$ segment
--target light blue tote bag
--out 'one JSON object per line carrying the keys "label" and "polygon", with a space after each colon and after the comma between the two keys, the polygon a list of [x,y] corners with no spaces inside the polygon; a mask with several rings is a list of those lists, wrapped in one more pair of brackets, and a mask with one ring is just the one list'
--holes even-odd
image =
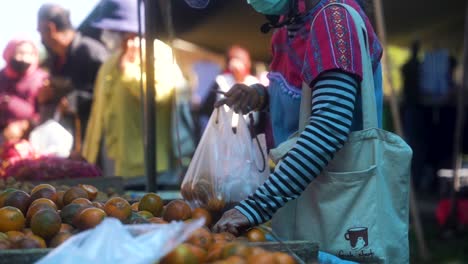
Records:
{"label": "light blue tote bag", "polygon": [[[359,36],[363,67],[363,79],[361,85],[361,91],[363,112],[363,130],[351,133],[347,142],[317,179],[313,181],[298,199],[289,203],[273,217],[273,228],[281,238],[292,240],[308,240],[320,243],[320,250],[337,256],[343,259],[364,263],[409,263],[409,244],[408,239],[409,211],[410,164],[413,150],[398,136],[378,128],[377,113],[372,66],[368,50],[368,43],[365,23],[357,11],[348,5],[336,3],[329,5],[339,5],[345,7],[355,22]],[[304,122],[310,115],[311,104],[309,87],[303,87],[303,96],[308,99],[301,100],[300,132],[304,127]],[[291,138],[272,152],[275,159],[279,160],[294,144],[296,138]]]}

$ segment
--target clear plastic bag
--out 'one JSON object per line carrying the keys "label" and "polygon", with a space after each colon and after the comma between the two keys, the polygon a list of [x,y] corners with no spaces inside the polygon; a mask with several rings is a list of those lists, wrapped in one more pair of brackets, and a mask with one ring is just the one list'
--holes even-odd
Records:
{"label": "clear plastic bag", "polygon": [[112,264],[116,263],[123,264],[151,264],[156,263],[185,240],[197,229],[203,226],[204,220],[198,220],[189,223],[179,222],[173,222],[169,224],[152,224],[124,225],[118,220],[114,218],[107,218],[95,228],[78,234],[70,238],[43,258],[39,260],[36,264],[76,264],[89,263]]}
{"label": "clear plastic bag", "polygon": [[269,169],[266,158],[266,140],[264,135],[260,135],[255,138],[252,137],[244,118],[238,118],[237,127],[233,128],[232,124],[233,112],[220,107],[213,112],[187,171],[181,187],[182,196],[194,207],[203,207],[215,213],[221,213],[254,192],[269,176]]}

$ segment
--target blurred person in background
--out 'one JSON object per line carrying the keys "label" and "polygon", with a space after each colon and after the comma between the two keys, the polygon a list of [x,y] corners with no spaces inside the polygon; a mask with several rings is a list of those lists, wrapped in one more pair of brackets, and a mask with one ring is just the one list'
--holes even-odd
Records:
{"label": "blurred person in background", "polygon": [[46,49],[48,57],[44,65],[49,71],[54,85],[50,85],[41,91],[41,96],[45,103],[49,104],[49,113],[45,114],[47,119],[53,118],[57,106],[60,106],[62,113],[67,112],[75,113],[80,121],[81,130],[80,132],[83,136],[90,113],[94,84],[98,69],[107,57],[108,53],[105,47],[99,42],[91,38],[82,35],[74,30],[71,23],[69,11],[58,5],[54,4],[43,4],[38,11],[38,20],[37,29],[41,37],[42,42]]}
{"label": "blurred person in background", "polygon": [[[92,163],[96,163],[103,158],[113,164],[109,169],[111,174],[127,178],[127,187],[139,187],[145,183],[144,172],[144,155],[142,101],[140,81],[140,67],[145,64],[140,62],[140,39],[138,35],[138,14],[137,1],[127,0],[106,0],[101,3],[101,15],[93,25],[102,30],[101,39],[113,53],[109,59],[105,61],[100,69],[97,77],[90,121],[86,133],[83,154],[86,159]],[[173,157],[171,141],[171,125],[172,97],[176,88],[185,85],[183,76],[180,69],[173,59],[172,49],[168,45],[156,39],[154,43],[155,64],[156,98],[156,131],[157,173],[160,174],[169,171]],[[99,157],[99,149],[101,145],[104,153],[106,157]],[[161,183],[160,178],[157,183]],[[142,40],[142,44],[146,43]]]}
{"label": "blurred person in background", "polygon": [[33,41],[27,38],[19,37],[11,40],[7,45],[3,52],[3,58],[6,63],[5,68],[0,71],[0,128],[2,131],[2,141],[17,141],[27,136],[27,133],[39,119],[39,110],[38,93],[46,84],[48,80],[48,73],[38,68],[39,60],[39,55],[38,50]]}

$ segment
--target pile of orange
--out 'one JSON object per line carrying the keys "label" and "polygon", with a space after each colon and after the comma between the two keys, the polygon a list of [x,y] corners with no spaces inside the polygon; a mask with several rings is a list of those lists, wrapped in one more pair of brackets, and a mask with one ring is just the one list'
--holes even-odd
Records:
{"label": "pile of orange", "polygon": [[28,192],[12,188],[7,188],[0,192],[0,249],[17,249],[57,247],[73,235],[81,231],[93,228],[103,221],[105,217],[114,217],[126,224],[133,224],[148,223],[163,224],[173,221],[190,221],[203,218],[206,226],[195,231],[185,243],[179,246],[162,260],[160,264],[197,263],[253,263],[257,264],[266,263],[273,263],[284,264],[295,263],[294,259],[283,253],[273,253],[257,248],[246,247],[243,241],[258,242],[266,241],[265,234],[259,229],[253,228],[238,238],[228,233],[211,233],[210,228],[216,219],[212,211],[202,208],[192,209],[184,200],[174,200],[165,205],[162,199],[157,194],[151,193],[146,194],[138,201],[131,204],[125,199],[121,197],[113,197],[104,202],[99,200],[98,190],[92,185],[79,185],[60,190],[49,184],[41,184],[34,187]]}

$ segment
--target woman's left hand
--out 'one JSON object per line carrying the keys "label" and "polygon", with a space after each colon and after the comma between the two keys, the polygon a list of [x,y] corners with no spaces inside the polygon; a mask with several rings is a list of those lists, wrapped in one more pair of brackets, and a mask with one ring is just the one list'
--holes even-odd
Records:
{"label": "woman's left hand", "polygon": [[228,232],[234,235],[239,236],[242,232],[251,227],[251,223],[239,210],[235,209],[231,209],[223,214],[221,218],[215,225],[212,230],[217,233],[224,232]]}

